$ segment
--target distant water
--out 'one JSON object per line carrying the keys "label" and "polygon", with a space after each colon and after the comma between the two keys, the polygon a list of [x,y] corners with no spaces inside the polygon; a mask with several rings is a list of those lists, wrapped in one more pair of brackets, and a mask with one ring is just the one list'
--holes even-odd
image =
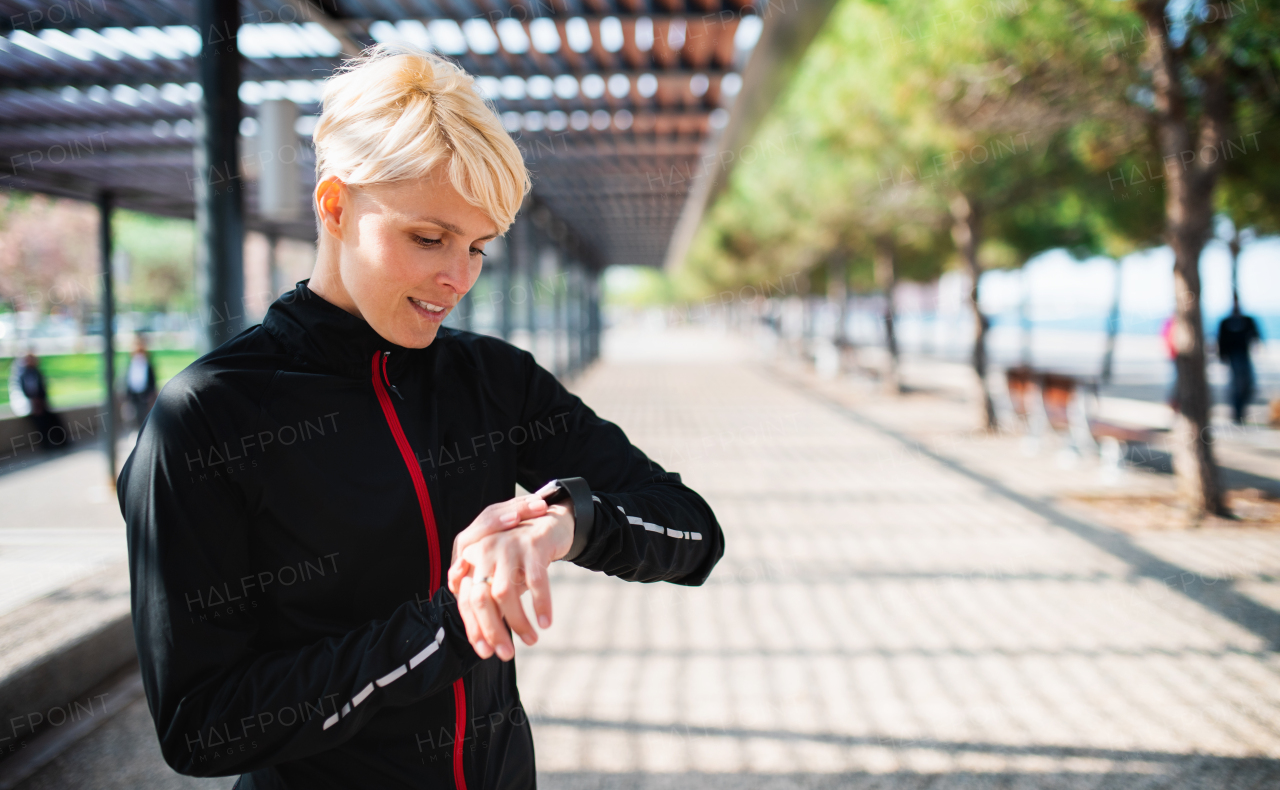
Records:
{"label": "distant water", "polygon": [[[1054,319],[1030,319],[1031,329],[1091,332],[1105,332],[1108,318],[1105,314]],[[1121,315],[1119,332],[1132,335],[1158,335],[1163,326],[1166,316],[1139,316]],[[1280,339],[1280,314],[1251,313],[1264,337],[1268,339]],[[1021,319],[1017,313],[1004,313],[991,316],[992,326],[1011,327],[1021,327]],[[1227,314],[1206,315],[1204,325],[1206,336],[1216,336],[1218,325]],[[925,316],[913,316],[918,320]]]}

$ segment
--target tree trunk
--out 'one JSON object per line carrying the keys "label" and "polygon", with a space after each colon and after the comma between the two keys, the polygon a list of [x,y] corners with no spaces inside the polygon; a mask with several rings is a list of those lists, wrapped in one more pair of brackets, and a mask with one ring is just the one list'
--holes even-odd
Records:
{"label": "tree trunk", "polygon": [[847,281],[848,263],[847,254],[843,248],[838,247],[827,262],[827,293],[829,305],[834,306],[836,317],[836,326],[834,331],[833,342],[837,352],[839,373],[843,373],[848,365],[846,351],[850,345],[847,333],[847,323],[849,312],[849,305]]}
{"label": "tree trunk", "polygon": [[1109,384],[1112,378],[1114,354],[1117,341],[1120,320],[1122,276],[1122,261],[1118,257],[1115,261],[1115,281],[1112,302],[1107,324],[1106,348],[1102,364],[1101,375],[1102,383]]}
{"label": "tree trunk", "polygon": [[876,282],[884,297],[884,308],[883,317],[887,358],[884,376],[884,386],[887,392],[896,395],[902,393],[899,350],[895,329],[895,315],[894,292],[896,285],[896,258],[893,239],[885,234],[875,239],[874,264],[874,273]]}
{"label": "tree trunk", "polygon": [[1231,283],[1233,298],[1233,304],[1238,304],[1239,300],[1238,271],[1239,273],[1239,257],[1242,245],[1241,242],[1241,235],[1239,229],[1235,228],[1228,245],[1231,257]]}
{"label": "tree trunk", "polygon": [[950,206],[953,218],[952,237],[971,278],[970,303],[974,318],[974,332],[972,356],[972,365],[976,376],[981,404],[981,422],[987,430],[995,430],[997,426],[995,411],[987,380],[987,362],[986,335],[989,325],[988,320],[981,310],[979,302],[979,283],[982,270],[978,257],[978,249],[980,244],[982,215],[978,203],[964,194],[958,194],[952,200]]}
{"label": "tree trunk", "polygon": [[[1173,430],[1173,457],[1179,492],[1189,520],[1197,523],[1205,514],[1228,515],[1214,457],[1210,418],[1210,392],[1207,384],[1199,259],[1212,230],[1213,194],[1222,163],[1220,152],[1233,111],[1231,96],[1225,82],[1223,55],[1218,54],[1217,68],[1213,67],[1214,50],[1218,45],[1211,25],[1206,26],[1209,51],[1200,56],[1207,66],[1198,70],[1200,118],[1192,118],[1188,109],[1183,70],[1183,50],[1170,42],[1164,1],[1149,0],[1138,5],[1152,32],[1146,55],[1152,74],[1155,107],[1154,122],[1163,160],[1166,192],[1166,239],[1173,252],[1176,307],[1173,332],[1177,375],[1177,409]],[[1204,154],[1212,148],[1212,161]]]}

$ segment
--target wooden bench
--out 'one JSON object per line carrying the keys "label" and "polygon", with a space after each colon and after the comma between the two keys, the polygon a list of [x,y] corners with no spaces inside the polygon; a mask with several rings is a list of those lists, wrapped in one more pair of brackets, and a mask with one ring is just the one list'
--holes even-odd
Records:
{"label": "wooden bench", "polygon": [[1134,426],[1096,418],[1086,406],[1086,394],[1092,395],[1093,403],[1097,403],[1099,388],[1097,379],[1035,369],[1021,364],[1005,370],[1009,404],[1015,416],[1025,423],[1029,452],[1038,452],[1042,438],[1049,433],[1065,433],[1070,443],[1069,448],[1078,454],[1097,452],[1105,469],[1119,470],[1128,456],[1130,447],[1151,445],[1169,429]]}
{"label": "wooden bench", "polygon": [[1099,455],[1104,467],[1111,470],[1120,470],[1129,455],[1129,447],[1134,446],[1148,446],[1164,434],[1168,433],[1168,429],[1139,427],[1095,419],[1089,419],[1089,428],[1099,447]]}

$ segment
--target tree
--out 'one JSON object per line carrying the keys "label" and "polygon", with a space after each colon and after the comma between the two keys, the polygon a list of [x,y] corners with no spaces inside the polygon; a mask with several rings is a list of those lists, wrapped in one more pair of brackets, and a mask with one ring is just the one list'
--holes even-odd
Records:
{"label": "tree", "polygon": [[[1069,3],[1013,4],[1005,15],[987,8],[980,17],[962,0],[919,0],[866,9],[860,28],[876,30],[881,70],[862,83],[885,84],[879,117],[892,117],[898,161],[891,172],[894,184],[926,184],[951,219],[951,234],[960,265],[969,275],[974,331],[971,360],[979,390],[982,424],[995,428],[995,409],[987,384],[988,357],[986,339],[990,322],[981,309],[977,291],[982,273],[991,266],[1019,267],[1035,254],[1058,245],[1075,250],[1097,250],[1102,243],[1093,226],[1080,221],[1086,212],[1074,190],[1093,175],[1071,146],[1069,133],[1077,124],[1107,119],[1114,111],[1102,86],[1110,70],[1099,53],[1075,31],[1079,15]],[[849,40],[846,47],[856,53],[860,42]],[[1104,3],[1094,3],[1104,14],[1111,11]]]}
{"label": "tree", "polygon": [[[1232,292],[1238,298],[1238,260],[1246,233],[1255,236],[1280,233],[1280,149],[1273,145],[1259,146],[1245,150],[1245,156],[1233,156],[1226,160],[1217,195],[1217,209],[1229,222],[1228,244],[1232,263]],[[1251,138],[1273,140],[1280,138],[1280,124],[1276,117],[1246,103],[1241,113],[1244,117],[1239,125],[1259,130]],[[1261,120],[1256,119],[1256,115],[1265,115]]]}
{"label": "tree", "polygon": [[[1212,232],[1215,191],[1229,157],[1237,150],[1248,155],[1247,140],[1260,130],[1239,127],[1241,119],[1259,123],[1266,107],[1275,107],[1276,55],[1280,29],[1274,8],[1238,8],[1229,2],[1170,3],[1166,0],[1135,0],[1134,8],[1145,24],[1145,93],[1133,93],[1144,106],[1158,142],[1165,188],[1165,237],[1173,252],[1176,305],[1173,336],[1178,378],[1173,440],[1174,465],[1181,497],[1193,522],[1206,514],[1228,515],[1213,453],[1199,266],[1200,256]],[[1241,109],[1253,109],[1253,118],[1242,118]]]}
{"label": "tree", "polygon": [[63,311],[81,323],[97,301],[97,214],[93,207],[81,202],[20,193],[0,193],[0,297],[13,311],[30,311],[41,315]]}

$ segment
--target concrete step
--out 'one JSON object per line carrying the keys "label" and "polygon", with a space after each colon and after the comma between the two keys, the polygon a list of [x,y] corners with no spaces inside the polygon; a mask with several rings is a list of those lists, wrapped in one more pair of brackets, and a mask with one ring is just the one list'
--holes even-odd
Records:
{"label": "concrete step", "polygon": [[114,687],[104,689],[104,684],[137,662],[131,617],[127,564],[120,563],[81,579],[0,616],[0,717],[0,786],[12,782],[18,762],[31,769],[28,751],[66,731],[87,731],[96,720],[109,716],[116,701],[109,696],[130,696]]}

